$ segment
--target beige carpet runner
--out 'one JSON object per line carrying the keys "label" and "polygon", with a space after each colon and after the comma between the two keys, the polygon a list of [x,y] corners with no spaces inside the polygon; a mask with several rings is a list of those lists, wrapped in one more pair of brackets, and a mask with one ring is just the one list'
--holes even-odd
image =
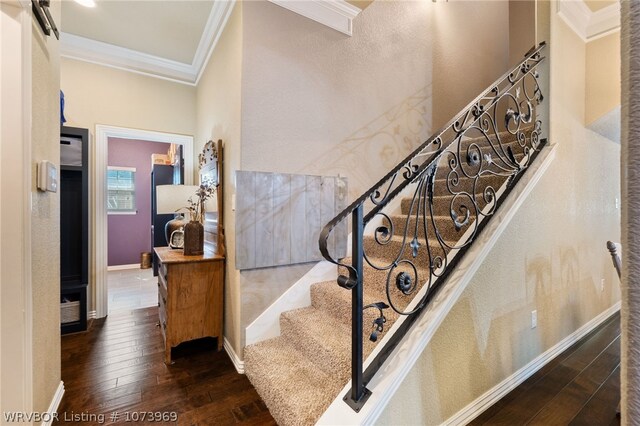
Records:
{"label": "beige carpet runner", "polygon": [[[351,292],[341,287],[334,280],[314,284],[311,288],[311,306],[282,313],[280,318],[281,336],[245,347],[245,372],[279,425],[311,425],[315,423],[349,380],[351,373]],[[445,156],[439,164],[434,193],[434,216],[440,235],[452,247],[474,223],[473,215],[465,226],[456,231],[451,215],[453,197],[446,186],[456,183],[446,177],[450,170]],[[365,252],[375,265],[387,265],[397,258],[403,243],[405,226],[412,204],[411,199],[402,199],[401,214],[392,216],[394,234],[387,245],[378,245],[372,236],[365,236]],[[386,294],[387,272],[375,270],[365,262],[364,291],[364,305],[381,301],[389,304]],[[464,190],[475,195],[480,208],[485,208],[484,191],[488,184],[497,191],[506,181],[506,177],[493,175],[480,178],[477,183],[460,173],[456,191]],[[505,173],[506,162],[501,159],[507,157],[498,145],[496,154],[487,141],[478,139],[463,142],[463,149],[471,142],[480,146],[487,170]],[[364,312],[364,359],[375,349],[375,344],[368,339],[378,310],[369,309]],[[420,275],[426,281],[428,266],[423,226],[418,226],[421,246],[414,260]],[[396,306],[406,307],[410,301],[395,286],[395,275],[403,270],[409,272],[408,268],[399,267],[392,275],[392,297]],[[403,258],[412,259],[409,243],[414,236],[416,205],[408,223],[410,230],[407,234]],[[446,254],[433,235],[433,228],[429,221],[429,244],[433,256]],[[391,309],[386,309],[385,334],[400,316]],[[458,196],[452,207],[461,216],[460,204],[470,205],[468,198]],[[515,153],[519,153],[523,150],[514,141],[506,143],[502,134],[504,152],[509,144]],[[522,154],[515,154],[518,161],[523,158]]]}

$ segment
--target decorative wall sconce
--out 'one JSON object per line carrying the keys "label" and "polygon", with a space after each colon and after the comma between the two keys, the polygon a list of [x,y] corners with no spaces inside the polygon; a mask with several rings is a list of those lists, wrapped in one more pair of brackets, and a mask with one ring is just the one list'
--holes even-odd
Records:
{"label": "decorative wall sconce", "polygon": [[49,8],[50,4],[50,0],[32,0],[32,8],[34,16],[38,22],[43,31],[45,35],[50,36],[52,30],[58,40],[59,38],[59,32],[53,18],[50,13]]}

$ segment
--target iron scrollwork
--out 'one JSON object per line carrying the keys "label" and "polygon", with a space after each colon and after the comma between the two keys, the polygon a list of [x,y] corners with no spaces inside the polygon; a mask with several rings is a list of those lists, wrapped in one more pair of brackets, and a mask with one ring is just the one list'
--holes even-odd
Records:
{"label": "iron scrollwork", "polygon": [[[485,220],[494,214],[504,194],[529,165],[542,145],[542,124],[537,109],[543,99],[537,67],[542,60],[543,43],[530,51],[521,64],[506,74],[476,99],[446,126],[419,147],[375,185],[325,226],[320,235],[320,250],[326,260],[348,269],[348,276],[342,275],[337,279],[341,287],[355,290],[368,284],[364,279],[365,268],[370,271],[373,281],[384,282],[386,299],[365,307],[380,310],[369,340],[376,341],[390,321],[383,311],[391,308],[395,317],[412,315],[425,308],[437,290],[455,258],[475,240]],[[354,241],[352,261],[334,259],[328,251],[327,239],[335,226],[352,215],[356,224],[356,210],[361,216],[361,229],[352,234],[366,235]],[[384,210],[400,194],[404,198],[400,214],[392,214]],[[355,383],[358,375],[354,375],[354,401],[364,388],[364,383]],[[354,368],[362,368],[362,363],[354,360]],[[365,228],[369,223],[374,227],[368,233]]]}

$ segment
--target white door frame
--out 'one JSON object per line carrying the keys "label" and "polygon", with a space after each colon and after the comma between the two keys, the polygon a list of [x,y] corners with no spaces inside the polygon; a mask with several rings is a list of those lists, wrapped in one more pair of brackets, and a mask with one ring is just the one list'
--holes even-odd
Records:
{"label": "white door frame", "polygon": [[2,96],[0,103],[0,169],[2,192],[0,203],[0,226],[2,230],[2,243],[0,247],[0,274],[1,278],[0,297],[0,364],[3,374],[0,389],[0,411],[33,411],[33,369],[31,253],[31,172],[32,60],[32,25],[31,2],[26,0],[0,1],[0,92]]}
{"label": "white door frame", "polygon": [[107,316],[108,312],[107,257],[108,253],[107,248],[107,183],[106,178],[108,162],[108,138],[120,138],[179,144],[183,146],[185,185],[191,185],[193,181],[194,169],[193,137],[184,135],[102,125],[96,125],[96,138],[95,149],[92,154],[90,149],[90,156],[93,160],[93,171],[90,175],[93,182],[93,201],[94,222],[92,258],[95,281],[95,317],[100,318]]}

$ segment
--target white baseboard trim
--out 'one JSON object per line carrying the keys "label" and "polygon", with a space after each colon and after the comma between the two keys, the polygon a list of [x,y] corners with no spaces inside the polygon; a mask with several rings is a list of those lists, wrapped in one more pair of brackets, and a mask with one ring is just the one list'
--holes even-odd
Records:
{"label": "white baseboard trim", "polygon": [[48,426],[52,425],[53,421],[57,416],[57,411],[61,402],[63,396],[65,392],[63,380],[62,382],[61,380],[49,406],[46,413],[44,417],[44,421],[40,424],[43,426]]}
{"label": "white baseboard trim", "polygon": [[239,374],[245,374],[244,362],[238,356],[229,342],[225,336],[223,346],[225,350],[228,354],[234,366]]}
{"label": "white baseboard trim", "polygon": [[618,302],[588,322],[545,352],[540,355],[519,370],[479,397],[443,423],[443,425],[465,425],[469,423],[522,383],[545,365],[600,325],[614,314],[620,309],[621,303]]}
{"label": "white baseboard trim", "polygon": [[140,265],[141,264],[137,263],[136,264],[118,265],[109,266],[107,267],[107,271],[129,270],[132,269],[140,269]]}
{"label": "white baseboard trim", "polygon": [[95,310],[90,310],[92,311],[88,311],[87,315],[87,319],[96,319],[97,317],[97,311]]}

